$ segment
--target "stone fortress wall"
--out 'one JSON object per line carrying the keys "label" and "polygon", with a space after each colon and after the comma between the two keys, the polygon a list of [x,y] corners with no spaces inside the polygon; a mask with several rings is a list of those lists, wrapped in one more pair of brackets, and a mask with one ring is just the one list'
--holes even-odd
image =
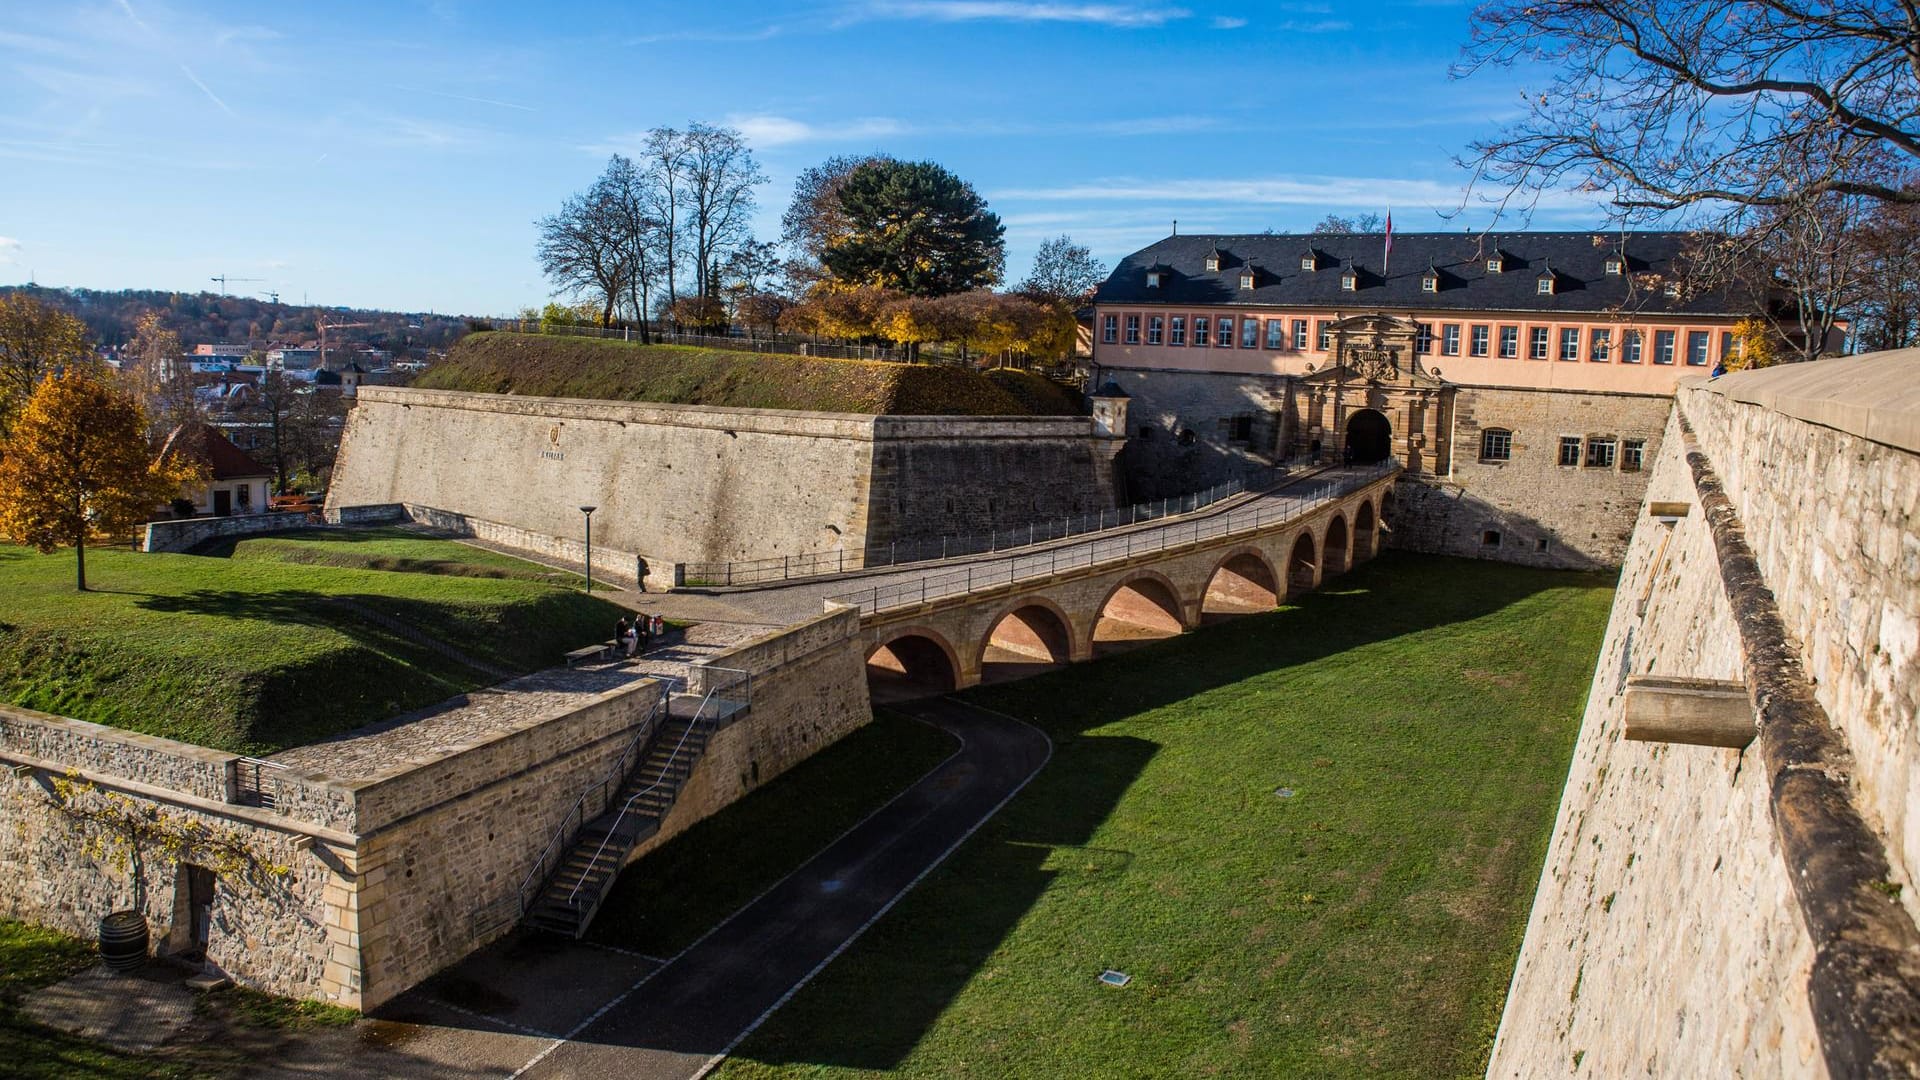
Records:
{"label": "stone fortress wall", "polygon": [[[1488,1076],[1811,1076],[1852,1073],[1885,1052],[1886,1034],[1849,995],[1914,983],[1914,973],[1873,968],[1906,948],[1875,952],[1883,938],[1912,941],[1920,823],[1909,819],[1920,789],[1915,727],[1920,691],[1920,404],[1910,351],[1741,374],[1683,388],[1649,476],[1648,501],[1687,504],[1688,514],[1669,526],[1642,512],[1635,528]],[[1624,740],[1626,677],[1646,674],[1743,682],[1768,710],[1759,737],[1744,749]],[[1731,538],[1743,533],[1787,637],[1784,657],[1756,645],[1754,592],[1730,601],[1730,581],[1745,581]],[[1710,523],[1681,432],[1683,419],[1732,508]],[[1812,680],[1807,712],[1817,719],[1796,737],[1780,718],[1793,702],[1774,685],[1801,670]],[[1819,736],[1842,744],[1814,766],[1781,766],[1782,754],[1806,755]],[[1837,935],[1832,921],[1858,910],[1872,916]],[[1830,797],[1809,804],[1797,791],[1832,782]],[[1857,844],[1834,821],[1858,811]]]}
{"label": "stone fortress wall", "polygon": [[[658,681],[640,680],[448,745],[419,745],[350,776],[331,776],[297,766],[264,774],[275,795],[271,808],[242,804],[241,779],[250,765],[234,755],[28,710],[0,707],[0,872],[12,885],[0,893],[0,913],[91,938],[103,914],[134,906],[134,877],[106,853],[89,854],[84,827],[54,804],[55,778],[69,777],[239,839],[260,862],[289,868],[251,881],[218,878],[207,960],[237,981],[271,992],[370,1010],[510,930],[518,922],[522,882],[578,798],[607,777],[663,692]],[[716,735],[661,832],[642,853],[739,798],[870,719],[856,611],[843,609],[712,656],[703,664],[751,676],[753,704]],[[185,868],[151,850],[145,859],[143,904],[159,954],[186,947]],[[697,666],[691,689],[704,693],[710,673]]]}
{"label": "stone fortress wall", "polygon": [[1113,506],[1112,441],[1095,436],[1090,419],[1070,417],[889,417],[593,401],[370,387],[363,390],[349,421],[328,499],[329,515],[364,506],[411,503],[553,538],[582,534],[581,505],[595,505],[594,542],[657,563],[733,560],[884,547],[888,542],[984,532]]}

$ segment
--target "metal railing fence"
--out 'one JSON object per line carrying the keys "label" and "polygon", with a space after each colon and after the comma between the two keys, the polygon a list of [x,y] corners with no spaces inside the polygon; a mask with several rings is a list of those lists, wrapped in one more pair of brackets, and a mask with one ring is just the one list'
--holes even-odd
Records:
{"label": "metal railing fence", "polygon": [[917,563],[1016,549],[1197,511],[1248,490],[1245,481],[1234,480],[1201,491],[1126,507],[1096,511],[959,537],[944,537],[876,545],[865,551],[836,550],[748,560],[686,563],[684,572],[686,586],[722,586],[751,585]]}
{"label": "metal railing fence", "polygon": [[235,763],[235,802],[241,805],[253,806],[271,810],[276,808],[279,802],[278,793],[280,782],[275,774],[286,771],[287,766],[273,761],[248,757],[239,757]]}
{"label": "metal railing fence", "polygon": [[1038,553],[976,564],[944,574],[930,573],[912,581],[877,586],[833,596],[828,599],[856,607],[865,615],[1055,575],[1066,570],[1083,569],[1181,545],[1256,530],[1306,513],[1319,506],[1342,497],[1400,469],[1400,462],[1391,458],[1360,473],[1346,475],[1305,495],[1273,495],[1258,504],[1216,516]]}

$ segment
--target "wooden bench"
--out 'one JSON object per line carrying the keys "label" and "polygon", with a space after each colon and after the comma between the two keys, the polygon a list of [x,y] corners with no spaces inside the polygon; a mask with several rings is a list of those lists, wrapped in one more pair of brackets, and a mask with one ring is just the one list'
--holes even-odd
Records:
{"label": "wooden bench", "polygon": [[566,665],[572,667],[579,663],[605,660],[616,654],[617,650],[616,643],[610,640],[603,643],[588,646],[573,650],[566,654]]}

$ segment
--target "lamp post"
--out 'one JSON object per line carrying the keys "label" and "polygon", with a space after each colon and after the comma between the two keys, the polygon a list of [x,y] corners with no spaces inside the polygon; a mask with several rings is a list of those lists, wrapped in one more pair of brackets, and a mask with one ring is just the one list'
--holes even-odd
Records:
{"label": "lamp post", "polygon": [[590,596],[592,587],[591,544],[591,515],[598,507],[593,505],[583,505],[578,507],[585,517],[585,568],[586,590]]}

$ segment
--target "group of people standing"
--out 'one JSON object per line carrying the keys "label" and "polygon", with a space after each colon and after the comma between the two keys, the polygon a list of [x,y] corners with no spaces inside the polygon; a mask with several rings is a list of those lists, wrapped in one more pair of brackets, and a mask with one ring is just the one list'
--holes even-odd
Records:
{"label": "group of people standing", "polygon": [[636,613],[631,620],[623,616],[616,622],[615,646],[624,656],[633,657],[645,651],[649,646],[651,640],[664,634],[665,627],[663,618],[657,614]]}

